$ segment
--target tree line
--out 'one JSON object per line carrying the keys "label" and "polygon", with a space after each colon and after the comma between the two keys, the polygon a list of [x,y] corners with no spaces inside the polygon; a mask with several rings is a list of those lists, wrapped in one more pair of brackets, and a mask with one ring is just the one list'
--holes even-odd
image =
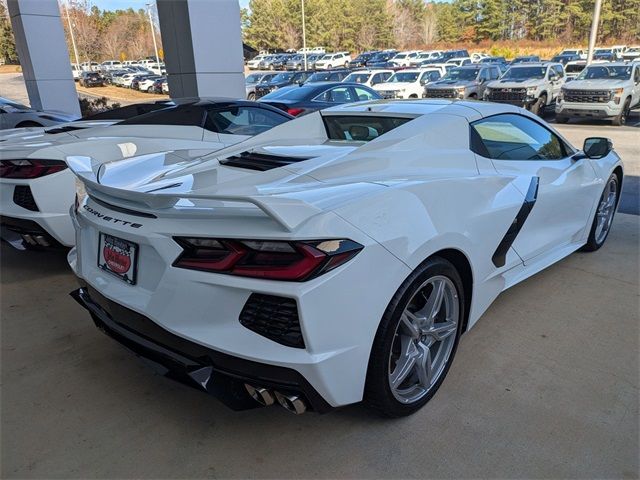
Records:
{"label": "tree line", "polygon": [[[86,0],[72,0],[61,4],[61,19],[67,41],[71,62],[75,63],[74,52],[69,27],[71,22],[80,63],[88,61],[121,60],[137,60],[155,54],[148,15],[145,9],[131,9],[110,11],[100,9]],[[17,63],[17,54],[5,0],[0,0],[0,58],[11,63]],[[161,58],[162,56],[160,29],[156,29],[156,38]]]}
{"label": "tree line", "polygon": [[[305,0],[306,36],[308,46],[324,46],[334,50],[358,51],[387,48],[424,48],[437,43],[477,43],[489,41],[528,41],[583,45],[587,43],[593,15],[594,0],[453,0],[449,2],[430,2],[423,0]],[[302,41],[301,0],[250,0],[248,8],[242,11],[243,31],[246,43],[258,49],[277,49],[300,48]],[[640,37],[640,0],[603,0],[598,41],[603,42],[617,41],[630,43],[637,42]]]}

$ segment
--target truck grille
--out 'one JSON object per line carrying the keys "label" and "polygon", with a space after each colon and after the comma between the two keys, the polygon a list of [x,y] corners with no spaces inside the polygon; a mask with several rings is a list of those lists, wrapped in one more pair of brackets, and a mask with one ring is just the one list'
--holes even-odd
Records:
{"label": "truck grille", "polygon": [[453,89],[432,89],[428,88],[426,91],[426,97],[431,98],[457,98],[457,91]]}
{"label": "truck grille", "polygon": [[610,92],[606,90],[570,90],[568,89],[564,91],[564,99],[566,102],[587,103],[607,103],[610,99]]}
{"label": "truck grille", "polygon": [[498,88],[491,90],[488,96],[489,101],[504,102],[524,102],[526,97],[526,89],[524,88],[513,89],[505,88],[502,89]]}

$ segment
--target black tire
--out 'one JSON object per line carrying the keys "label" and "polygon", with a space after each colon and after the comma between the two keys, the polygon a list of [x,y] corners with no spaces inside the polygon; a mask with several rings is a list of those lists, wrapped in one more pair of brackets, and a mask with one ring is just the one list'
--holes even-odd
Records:
{"label": "black tire", "polygon": [[472,100],[477,100],[478,98],[476,93],[471,93],[473,94],[470,94],[468,98]]}
{"label": "black tire", "polygon": [[630,111],[630,104],[631,98],[626,98],[623,108],[619,114],[611,121],[614,126],[624,126],[629,115]]}
{"label": "black tire", "polygon": [[[596,230],[598,217],[596,211],[592,224],[587,242],[581,249],[581,251],[588,252],[592,252],[601,248],[604,244],[610,232],[610,228],[606,231],[605,236],[598,243],[596,236]],[[598,202],[599,206],[605,196],[608,192],[607,188],[612,178],[615,178],[617,193],[616,203],[612,215],[611,223],[613,222],[613,218],[615,215],[615,211],[619,202],[621,187],[620,179],[616,173],[613,173],[609,178]]]}
{"label": "black tire", "polygon": [[569,122],[569,118],[568,117],[556,115],[555,119],[555,123],[562,124],[566,124]]}
{"label": "black tire", "polygon": [[249,93],[249,94],[247,98],[250,101],[255,101],[256,97],[255,93],[253,92]]}
{"label": "black tire", "polygon": [[147,89],[147,93],[154,93],[153,88],[154,87],[150,87]]}
{"label": "black tire", "polygon": [[418,95],[416,94],[412,94],[408,97],[412,99],[417,99],[418,97]]}
{"label": "black tire", "polygon": [[42,127],[43,125],[39,123],[32,121],[24,121],[17,124],[15,128],[19,128],[36,127]]}
{"label": "black tire", "polygon": [[536,115],[540,117],[543,117],[546,104],[547,97],[546,94],[542,94],[532,106],[531,108],[531,112]]}
{"label": "black tire", "polygon": [[[374,340],[368,366],[364,397],[364,404],[371,408],[384,416],[391,417],[399,417],[411,415],[424,406],[434,395],[444,380],[454,359],[462,329],[463,321],[465,317],[465,294],[460,276],[454,266],[448,261],[440,257],[434,256],[422,263],[402,284],[391,300],[382,318]],[[455,340],[447,362],[440,376],[423,397],[410,404],[400,402],[394,395],[389,384],[389,361],[396,331],[402,315],[406,307],[422,284],[433,276],[445,276],[453,282],[457,291],[459,317]]]}

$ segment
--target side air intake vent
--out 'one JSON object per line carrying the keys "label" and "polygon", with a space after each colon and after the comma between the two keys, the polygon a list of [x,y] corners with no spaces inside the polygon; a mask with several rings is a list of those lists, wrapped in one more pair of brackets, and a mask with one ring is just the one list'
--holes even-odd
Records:
{"label": "side air intake vent", "polygon": [[38,207],[35,201],[29,186],[19,185],[15,187],[13,197],[14,203],[19,206],[28,210],[36,212],[39,211]]}
{"label": "side air intake vent", "polygon": [[236,155],[232,156],[220,161],[221,164],[232,167],[244,168],[254,170],[265,171],[288,165],[306,160],[312,157],[292,157],[258,153],[246,151]]}
{"label": "side air intake vent", "polygon": [[305,348],[304,340],[301,331],[298,314],[297,304],[295,299],[254,293],[248,299],[239,317],[240,323],[247,328],[280,344],[296,348]]}

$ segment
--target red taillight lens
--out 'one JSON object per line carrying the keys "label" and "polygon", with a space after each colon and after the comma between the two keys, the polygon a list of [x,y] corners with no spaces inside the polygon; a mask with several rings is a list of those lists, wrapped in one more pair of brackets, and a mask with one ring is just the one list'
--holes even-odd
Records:
{"label": "red taillight lens", "polygon": [[67,168],[66,162],[57,160],[30,160],[25,159],[21,160],[4,160],[0,161],[0,178],[23,179],[30,179],[37,178],[59,172]]}
{"label": "red taillight lens", "polygon": [[304,281],[327,272],[347,262],[361,250],[364,246],[350,240],[299,241],[294,242],[280,241],[242,240],[199,238],[195,237],[175,237],[176,242],[182,246],[184,251],[174,263],[175,267],[266,279],[292,281]]}
{"label": "red taillight lens", "polygon": [[304,109],[302,108],[288,108],[287,111],[287,113],[293,116],[297,116],[303,112],[304,112]]}

